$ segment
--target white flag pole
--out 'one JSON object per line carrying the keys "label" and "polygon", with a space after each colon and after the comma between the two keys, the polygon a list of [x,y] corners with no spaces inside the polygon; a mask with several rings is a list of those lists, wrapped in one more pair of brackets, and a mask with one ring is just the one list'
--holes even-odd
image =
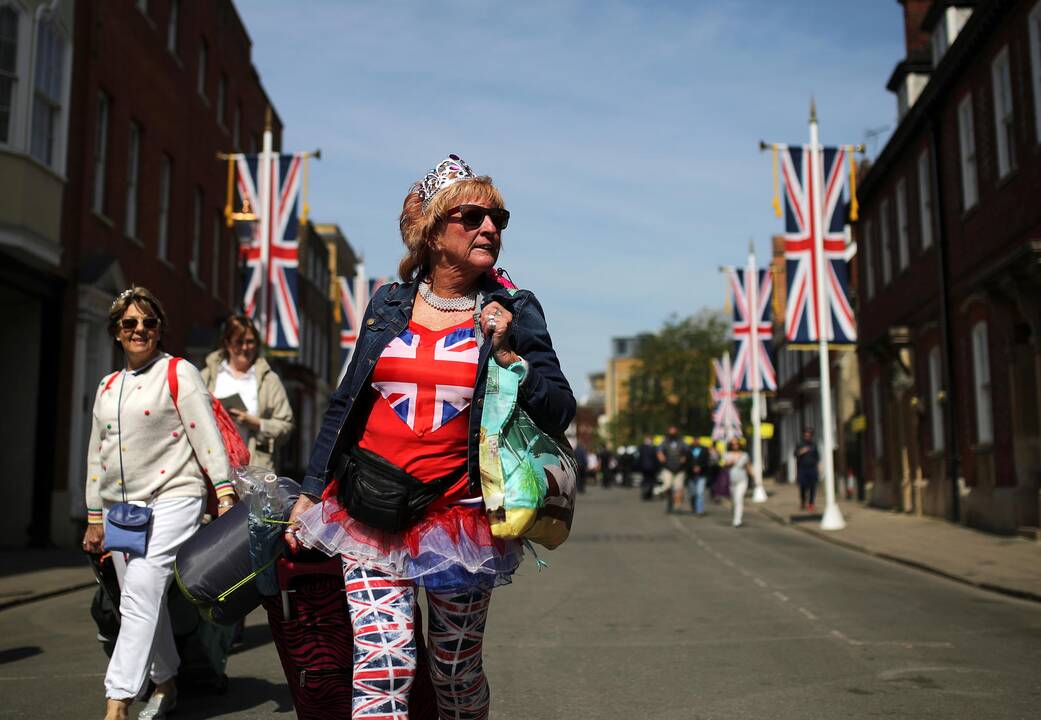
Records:
{"label": "white flag pole", "polygon": [[826,504],[821,523],[821,530],[841,530],[846,526],[835,499],[830,369],[828,343],[828,304],[826,300],[827,289],[825,285],[823,234],[822,182],[823,174],[823,153],[819,143],[819,134],[815,104],[811,99],[809,160],[811,169],[811,181],[813,185],[814,268],[817,291],[814,298],[818,333],[822,438],[823,445],[822,450]]}
{"label": "white flag pole", "polygon": [[272,123],[271,108],[266,111],[262,150],[259,160],[260,227],[261,231],[260,264],[261,279],[260,286],[260,301],[258,305],[258,314],[263,336],[264,343],[270,346],[275,342],[276,338],[272,336],[272,328],[270,308],[270,274],[269,261],[271,234],[271,199],[272,171],[271,155],[272,149]]}
{"label": "white flag pole", "polygon": [[748,294],[750,329],[750,357],[752,382],[753,466],[754,485],[753,502],[758,503],[765,502],[767,497],[762,480],[761,415],[761,373],[758,354],[759,347],[758,330],[759,322],[758,297],[759,285],[754,246],[754,241],[750,241],[745,277]]}

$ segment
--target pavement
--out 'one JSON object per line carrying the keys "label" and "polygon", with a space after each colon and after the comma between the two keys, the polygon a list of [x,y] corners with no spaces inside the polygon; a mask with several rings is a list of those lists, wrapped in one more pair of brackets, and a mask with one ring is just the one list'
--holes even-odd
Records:
{"label": "pavement", "polygon": [[941,519],[870,507],[855,501],[839,501],[838,505],[846,523],[844,530],[826,531],[819,527],[824,504],[823,493],[818,493],[817,513],[810,513],[799,509],[798,487],[793,484],[775,483],[768,479],[764,485],[769,497],[765,503],[755,504],[746,500],[746,511],[756,509],[774,520],[834,544],[933,573],[986,590],[1041,603],[1041,543],[1020,537],[997,535],[976,530]]}
{"label": "pavement", "polygon": [[[769,477],[764,484],[770,499],[759,505],[746,500],[746,513],[757,510],[773,520],[828,542],[939,575],[986,590],[1041,603],[1041,542],[981,532],[940,519],[872,508],[854,501],[840,501],[839,506],[847,526],[841,531],[826,531],[819,529],[824,497],[818,498],[817,513],[799,510],[797,488],[794,484],[774,483]],[[93,586],[93,574],[83,554],[72,549],[46,549],[42,550],[0,550],[0,610]]]}

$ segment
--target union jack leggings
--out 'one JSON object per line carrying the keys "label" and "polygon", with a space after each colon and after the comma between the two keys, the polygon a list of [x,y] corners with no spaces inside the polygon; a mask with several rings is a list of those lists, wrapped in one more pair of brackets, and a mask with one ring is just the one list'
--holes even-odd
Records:
{"label": "union jack leggings", "polygon": [[[346,559],[344,574],[349,611],[354,633],[354,663],[352,713],[353,719],[408,720],[408,695],[416,673],[416,639],[414,621],[416,588],[413,582],[379,571],[347,566]],[[490,693],[482,662],[483,639],[491,590],[475,590],[457,594],[429,593],[428,650],[432,683],[435,689],[440,717],[456,720],[483,720],[489,713]]]}

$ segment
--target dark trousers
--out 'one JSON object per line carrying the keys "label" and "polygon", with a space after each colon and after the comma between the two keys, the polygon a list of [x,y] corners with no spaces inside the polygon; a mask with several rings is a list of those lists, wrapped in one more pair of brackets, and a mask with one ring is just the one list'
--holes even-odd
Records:
{"label": "dark trousers", "polygon": [[818,482],[818,478],[814,475],[799,475],[798,480],[800,499],[800,506],[814,505]]}
{"label": "dark trousers", "polygon": [[653,493],[653,489],[657,480],[658,472],[651,470],[653,471],[642,471],[641,484],[641,496],[643,500],[651,500]]}

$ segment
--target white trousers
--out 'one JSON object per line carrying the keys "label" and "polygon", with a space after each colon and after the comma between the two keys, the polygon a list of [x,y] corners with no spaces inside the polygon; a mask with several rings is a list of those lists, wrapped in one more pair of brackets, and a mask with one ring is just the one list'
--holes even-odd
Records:
{"label": "white trousers", "polygon": [[175,676],[180,665],[165,599],[173,574],[173,565],[178,549],[199,527],[205,498],[176,498],[153,502],[152,522],[145,556],[129,556],[129,563],[122,552],[113,552],[112,556],[121,590],[120,610],[121,626],[105,679],[106,697],[113,699],[130,699],[138,697],[144,690],[148,677],[157,684],[164,682]]}
{"label": "white trousers", "polygon": [[744,473],[737,474],[732,472],[731,476],[730,489],[733,506],[733,517],[732,524],[736,527],[742,525],[744,498],[748,485],[748,476]]}

